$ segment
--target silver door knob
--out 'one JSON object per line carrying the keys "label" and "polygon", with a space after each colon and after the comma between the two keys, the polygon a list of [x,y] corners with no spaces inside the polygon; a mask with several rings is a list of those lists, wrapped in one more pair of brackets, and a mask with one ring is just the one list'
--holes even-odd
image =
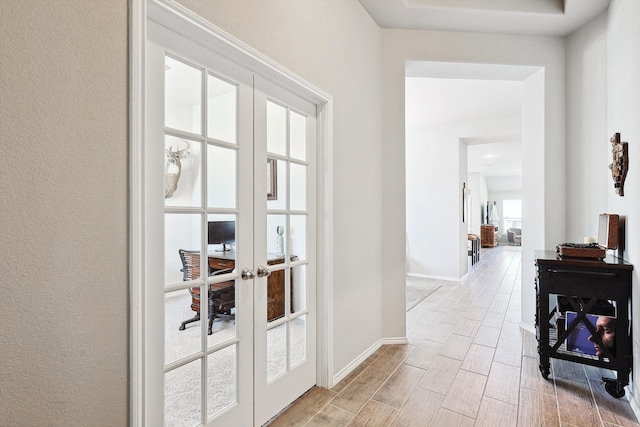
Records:
{"label": "silver door knob", "polygon": [[266,277],[270,276],[271,272],[269,269],[263,266],[259,266],[257,270],[257,273],[258,277]]}
{"label": "silver door knob", "polygon": [[248,268],[244,268],[241,273],[241,275],[242,279],[247,280],[254,279],[255,277],[255,273],[253,269]]}

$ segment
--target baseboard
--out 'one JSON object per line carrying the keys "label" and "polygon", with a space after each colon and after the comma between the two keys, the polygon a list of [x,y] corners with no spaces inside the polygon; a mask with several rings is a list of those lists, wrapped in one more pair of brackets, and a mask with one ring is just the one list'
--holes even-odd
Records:
{"label": "baseboard", "polygon": [[370,356],[383,345],[402,344],[408,344],[408,339],[405,337],[391,337],[389,338],[384,338],[379,340],[341,370],[333,376],[331,387],[335,386],[337,384],[354,370]]}
{"label": "baseboard", "polygon": [[383,345],[383,340],[381,339],[367,349],[359,356],[346,366],[333,376],[332,381],[331,388],[337,384],[348,375],[363,362],[372,354],[377,350]]}
{"label": "baseboard", "polygon": [[534,326],[524,323],[521,322],[519,326],[520,326],[520,328],[535,335],[536,335],[536,330]]}
{"label": "baseboard", "polygon": [[631,388],[632,389],[631,384],[627,387],[626,388],[627,394],[626,396],[634,413],[636,417],[636,418],[640,420],[640,408],[637,403],[634,395],[631,391]]}
{"label": "baseboard", "polygon": [[380,341],[382,341],[382,345],[396,345],[401,344],[399,345],[407,344],[409,343],[407,338],[405,337],[392,337],[388,338],[384,338]]}
{"label": "baseboard", "polygon": [[407,273],[406,275],[410,277],[416,277],[429,279],[433,279],[449,281],[455,281],[457,282],[462,280],[462,278],[445,276],[428,275],[413,273]]}

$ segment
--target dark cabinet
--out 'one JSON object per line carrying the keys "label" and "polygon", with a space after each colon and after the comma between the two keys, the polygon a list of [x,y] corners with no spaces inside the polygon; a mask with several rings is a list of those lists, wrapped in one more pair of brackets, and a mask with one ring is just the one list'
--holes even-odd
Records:
{"label": "dark cabinet", "polygon": [[481,247],[494,247],[498,245],[497,236],[497,228],[493,225],[481,225]]}
{"label": "dark cabinet", "polygon": [[[550,375],[550,358],[561,359],[616,371],[618,378],[603,378],[606,390],[614,397],[624,396],[624,386],[628,385],[632,365],[631,338],[630,333],[632,278],[633,265],[610,255],[603,259],[563,258],[550,251],[536,251],[535,258],[537,272],[536,283],[536,333],[540,361],[539,368],[545,379]],[[592,351],[581,351],[575,340],[582,340]],[[605,322],[611,322],[608,327]]]}

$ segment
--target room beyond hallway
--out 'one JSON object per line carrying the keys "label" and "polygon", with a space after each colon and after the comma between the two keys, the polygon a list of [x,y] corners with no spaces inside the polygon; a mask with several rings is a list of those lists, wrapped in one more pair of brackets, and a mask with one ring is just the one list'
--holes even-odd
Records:
{"label": "room beyond hallway", "polygon": [[501,426],[544,427],[555,426],[592,427],[640,426],[626,398],[615,399],[606,392],[600,379],[605,370],[553,359],[550,380],[544,380],[538,369],[537,343],[534,335],[520,328],[521,247],[500,246],[482,250],[480,261],[470,268],[468,276],[460,282],[439,282],[439,288],[407,312],[407,331],[409,345],[384,345],[331,390],[313,388],[268,425],[273,426]]}

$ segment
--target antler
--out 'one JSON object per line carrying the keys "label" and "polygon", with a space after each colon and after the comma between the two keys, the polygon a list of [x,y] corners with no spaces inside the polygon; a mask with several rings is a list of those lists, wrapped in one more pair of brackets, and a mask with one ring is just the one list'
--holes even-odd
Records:
{"label": "antler", "polygon": [[174,147],[170,145],[168,149],[165,149],[165,152],[169,161],[175,162],[177,160],[187,158],[190,154],[190,145],[186,140],[181,140],[186,144],[186,148],[180,150],[176,146],[176,150],[174,152]]}

